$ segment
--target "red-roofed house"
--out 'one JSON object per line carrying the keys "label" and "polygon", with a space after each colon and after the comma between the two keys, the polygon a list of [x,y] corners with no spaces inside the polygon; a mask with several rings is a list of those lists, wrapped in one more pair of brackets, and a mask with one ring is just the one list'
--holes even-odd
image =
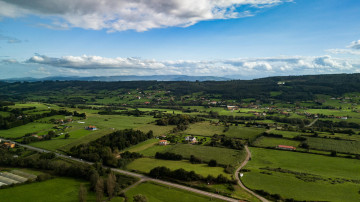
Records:
{"label": "red-roofed house", "polygon": [[89,125],[91,126],[86,127],[86,130],[97,130],[96,126],[95,126]]}
{"label": "red-roofed house", "polygon": [[166,140],[160,140],[159,143],[159,145],[166,145],[170,143]]}
{"label": "red-roofed house", "polygon": [[278,149],[289,150],[296,150],[296,147],[284,145],[278,145],[277,147]]}

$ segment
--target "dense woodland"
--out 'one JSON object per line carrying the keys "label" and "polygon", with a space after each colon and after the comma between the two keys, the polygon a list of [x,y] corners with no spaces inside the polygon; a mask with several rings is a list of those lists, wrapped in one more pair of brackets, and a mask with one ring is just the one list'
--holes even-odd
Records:
{"label": "dense woodland", "polygon": [[[31,95],[37,95],[41,96],[50,95],[59,95],[64,92],[76,92],[80,94],[96,94],[103,90],[112,91],[122,89],[124,93],[131,89],[156,90],[161,90],[170,91],[172,96],[180,96],[198,92],[203,92],[209,95],[220,95],[224,99],[234,99],[240,101],[243,99],[250,98],[264,102],[270,102],[269,98],[271,91],[281,91],[282,93],[273,97],[276,99],[286,101],[313,100],[315,94],[325,94],[333,96],[340,96],[345,93],[358,91],[360,88],[360,74],[332,74],[330,75],[317,75],[299,76],[273,77],[250,80],[214,81],[197,82],[175,81],[168,82],[154,81],[135,81],[113,82],[79,81],[53,81],[31,82],[16,82],[14,83],[0,82],[0,99],[5,99],[9,101],[14,101],[25,100]],[[83,103],[84,99],[80,97],[71,97],[71,99],[67,99],[68,104],[76,104]],[[46,100],[51,103],[56,103],[57,99]],[[279,85],[278,81],[285,82],[285,85]]]}

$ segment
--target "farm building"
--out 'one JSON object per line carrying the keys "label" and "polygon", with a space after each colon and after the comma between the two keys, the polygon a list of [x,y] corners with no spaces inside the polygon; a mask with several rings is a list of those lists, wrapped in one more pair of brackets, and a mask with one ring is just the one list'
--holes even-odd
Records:
{"label": "farm building", "polygon": [[286,150],[296,150],[296,147],[284,145],[279,145],[275,148]]}
{"label": "farm building", "polygon": [[159,145],[166,145],[170,143],[166,140],[160,140],[159,143]]}
{"label": "farm building", "polygon": [[14,148],[15,147],[15,143],[8,142],[4,142],[3,145],[3,147],[8,148]]}
{"label": "farm building", "polygon": [[187,141],[191,143],[196,143],[197,142],[196,137],[190,136],[186,136],[185,139],[185,141]]}
{"label": "farm building", "polygon": [[97,130],[96,126],[95,126],[89,125],[91,126],[86,127],[86,130]]}

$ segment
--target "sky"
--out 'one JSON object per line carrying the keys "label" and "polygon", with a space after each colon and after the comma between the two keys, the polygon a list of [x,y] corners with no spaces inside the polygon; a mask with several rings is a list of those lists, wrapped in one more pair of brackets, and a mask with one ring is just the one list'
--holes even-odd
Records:
{"label": "sky", "polygon": [[343,73],[360,73],[360,0],[354,0],[141,0],[0,0],[0,79],[30,77],[37,78],[59,76],[87,76],[153,75],[217,76],[240,79],[248,79],[272,76]]}

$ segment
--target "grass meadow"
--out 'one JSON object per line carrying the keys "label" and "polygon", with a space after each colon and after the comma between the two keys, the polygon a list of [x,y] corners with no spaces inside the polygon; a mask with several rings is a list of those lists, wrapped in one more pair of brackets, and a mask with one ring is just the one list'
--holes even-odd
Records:
{"label": "grass meadow", "polygon": [[232,149],[215,147],[186,144],[177,144],[169,148],[164,151],[173,152],[171,153],[181,154],[183,157],[188,158],[192,155],[201,159],[206,162],[208,162],[212,159],[216,160],[218,164],[229,165],[237,165],[243,161],[245,157],[245,152],[241,150],[236,150]]}
{"label": "grass meadow", "polygon": [[358,141],[339,140],[323,138],[316,138],[308,137],[306,142],[307,142],[311,149],[325,150],[328,151],[334,151],[343,153],[360,154],[360,142]]}
{"label": "grass meadow", "polygon": [[[57,202],[73,202],[78,201],[78,191],[81,183],[88,184],[84,181],[70,178],[58,177],[57,178],[48,180],[41,182],[36,182],[28,184],[20,185],[0,190],[0,199],[9,202],[19,202],[23,201],[34,202],[50,202],[48,201]],[[88,191],[88,195],[87,197],[88,201],[95,201],[95,194]]]}
{"label": "grass meadow", "polygon": [[0,130],[0,136],[6,138],[18,138],[23,136],[28,133],[35,133],[43,131],[47,131],[51,130],[54,125],[52,124],[41,123],[37,123],[31,122],[33,123],[28,123],[28,124],[13,128],[6,130]]}
{"label": "grass meadow", "polygon": [[148,158],[141,158],[135,160],[129,164],[127,165],[127,169],[132,170],[141,171],[139,172],[147,173],[152,169],[159,166],[164,166],[172,170],[176,170],[177,169],[182,168],[188,171],[195,171],[196,173],[201,175],[205,177],[209,175],[217,176],[220,174],[222,174],[228,178],[231,179],[231,175],[224,172],[224,168],[220,167],[210,167],[206,164],[192,164],[187,160],[177,161]]}
{"label": "grass meadow", "polygon": [[[250,170],[250,172],[245,172],[242,180],[245,185],[251,189],[256,190],[264,190],[273,194],[279,194],[283,197],[288,198],[293,198],[297,200],[328,201],[358,201],[359,197],[359,184],[354,183],[346,180],[360,180],[359,169],[360,171],[360,164],[358,160],[302,153],[259,148],[250,148],[252,154],[252,158],[245,168]],[[305,173],[311,177],[303,179],[302,176],[289,173],[268,171],[260,168],[280,168],[295,172]],[[317,177],[320,180],[313,180]]]}
{"label": "grass meadow", "polygon": [[154,201],[155,202],[165,201],[178,202],[194,202],[217,201],[222,201],[217,199],[212,198],[212,199],[205,196],[200,195],[182,190],[171,187],[169,187],[149,182],[144,182],[146,183],[142,183],[126,192],[125,194],[130,202],[134,201],[133,200],[133,196],[140,194],[144,195],[150,202]]}
{"label": "grass meadow", "polygon": [[263,137],[258,138],[254,143],[255,146],[262,147],[275,147],[278,145],[284,145],[298,147],[300,143],[299,141],[292,140],[280,138],[267,137],[261,136]]}

